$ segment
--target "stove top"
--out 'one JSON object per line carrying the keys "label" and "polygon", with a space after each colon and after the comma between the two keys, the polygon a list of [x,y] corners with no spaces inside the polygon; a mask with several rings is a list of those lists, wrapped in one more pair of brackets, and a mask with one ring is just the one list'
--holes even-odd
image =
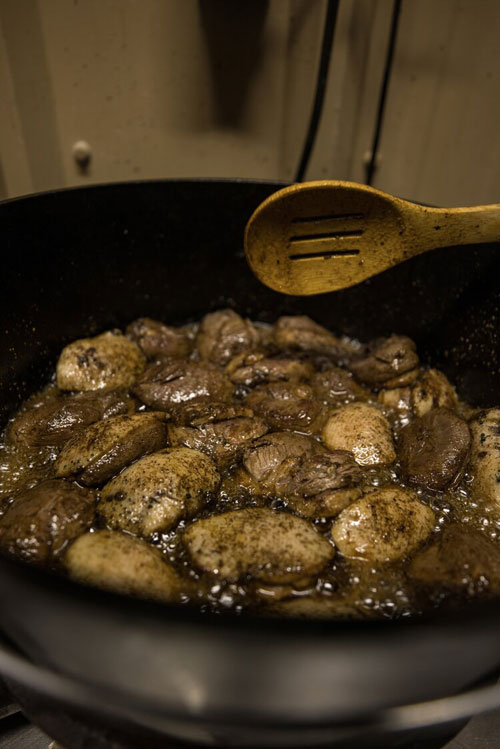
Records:
{"label": "stove top", "polygon": [[[15,704],[11,701],[7,692],[2,690],[0,684],[0,749],[80,749],[82,745],[74,746],[62,746],[29,721]],[[440,749],[498,749],[500,745],[500,709],[495,712],[473,718],[453,739],[442,744]],[[406,749],[438,749],[433,742],[432,747],[427,743],[417,742]],[[177,744],[166,745],[164,749],[176,749]],[[110,749],[116,749],[115,743]]]}

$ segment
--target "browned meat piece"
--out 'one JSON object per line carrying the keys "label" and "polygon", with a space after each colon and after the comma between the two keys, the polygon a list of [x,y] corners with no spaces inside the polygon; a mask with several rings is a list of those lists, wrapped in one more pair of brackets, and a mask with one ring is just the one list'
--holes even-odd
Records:
{"label": "browned meat piece", "polygon": [[202,319],[197,338],[197,347],[202,359],[221,365],[225,365],[236,355],[258,346],[260,339],[258,330],[249,320],[245,320],[231,309],[227,309],[208,314]]}
{"label": "browned meat piece", "polygon": [[422,417],[417,417],[400,432],[399,453],[403,475],[410,484],[436,490],[442,490],[457,483],[461,476],[468,458],[470,442],[470,435],[467,423],[452,411],[445,408],[438,408],[430,411]]}
{"label": "browned meat piece", "polygon": [[125,332],[139,347],[148,359],[183,358],[190,354],[194,346],[193,342],[182,328],[173,327],[149,318],[140,318],[129,324]]}
{"label": "browned meat piece", "polygon": [[58,477],[77,477],[78,481],[86,485],[96,485],[106,481],[119,472],[122,468],[143,455],[160,449],[166,446],[167,442],[166,426],[163,422],[163,414],[139,413],[131,415],[119,416],[97,422],[91,425],[68,442],[62,450],[55,463],[55,472]]}
{"label": "browned meat piece", "polygon": [[473,496],[482,503],[486,503],[489,507],[494,508],[497,514],[500,510],[500,409],[493,408],[480,412],[470,423],[472,434],[471,467],[474,478],[472,485]]}
{"label": "browned meat piece", "polygon": [[30,446],[60,446],[87,426],[102,419],[121,414],[129,413],[135,411],[135,404],[132,398],[123,393],[111,391],[109,392],[91,391],[69,396],[65,395],[34,408],[25,411],[15,418],[9,429],[9,437],[13,442]]}
{"label": "browned meat piece", "polygon": [[412,408],[415,415],[422,416],[433,408],[444,407],[452,409],[456,409],[458,405],[458,399],[454,388],[444,374],[438,370],[434,369],[430,369],[423,372],[412,388]]}
{"label": "browned meat piece", "polygon": [[353,357],[349,363],[349,367],[359,381],[371,386],[381,386],[392,380],[396,386],[405,382],[399,379],[394,380],[418,367],[419,361],[414,342],[406,336],[393,335],[388,338],[379,338],[370,343],[365,353],[357,357]]}
{"label": "browned meat piece", "polygon": [[332,527],[332,539],[339,550],[345,557],[375,562],[391,562],[405,557],[412,553],[431,534],[434,523],[434,512],[419,501],[414,493],[395,486],[388,486],[373,492],[354,502],[342,511]]}
{"label": "browned meat piece", "polygon": [[265,419],[271,428],[280,430],[284,429],[295,430],[312,433],[319,431],[327,415],[326,408],[315,398],[311,387],[305,384],[283,383],[272,383],[267,385],[257,386],[247,397],[245,402],[258,415]]}
{"label": "browned meat piece", "polygon": [[337,367],[331,367],[320,372],[316,372],[311,379],[311,384],[317,398],[330,405],[341,405],[353,400],[366,400],[370,398],[371,394],[368,390],[359,385],[354,379],[351,373],[344,369]]}
{"label": "browned meat piece", "polygon": [[257,440],[245,452],[243,464],[253,480],[272,491],[274,487],[278,469],[287,460],[322,451],[321,445],[313,439],[304,435],[289,432],[277,433],[268,434]]}
{"label": "browned meat piece", "polygon": [[274,328],[274,340],[279,349],[286,350],[295,350],[328,355],[340,360],[352,355],[352,348],[329,331],[306,316],[285,316],[278,319]]}
{"label": "browned meat piece", "polygon": [[79,487],[74,484],[58,480],[48,480],[18,495],[0,520],[0,546],[2,550],[26,561],[42,563],[51,561],[58,556],[69,542],[86,531],[93,523],[95,508],[95,495],[93,491]]}
{"label": "browned meat piece", "polygon": [[285,470],[281,471],[275,482],[276,493],[280,496],[296,495],[304,497],[310,497],[326,491],[354,486],[362,480],[362,470],[354,459],[352,453],[341,450],[330,451],[330,452],[308,454],[288,460]]}
{"label": "browned meat piece", "polygon": [[361,491],[353,486],[361,480],[362,472],[350,453],[343,451],[329,452],[314,440],[304,435],[284,432],[269,434],[257,440],[245,452],[244,467],[237,470],[234,476],[224,482],[222,489],[227,496],[255,497],[260,496],[276,496],[285,499],[292,508],[306,517],[328,517],[336,515],[351,502],[361,497]]}
{"label": "browned meat piece", "polygon": [[410,577],[424,584],[455,589],[464,589],[471,593],[487,590],[494,594],[500,594],[500,549],[480,531],[460,525],[455,524],[444,528],[442,532],[436,535],[432,544],[417,554],[409,566],[408,573]]}
{"label": "browned meat piece", "polygon": [[128,467],[106,485],[102,491],[98,510],[108,527],[147,537],[154,533],[170,530],[180,519],[191,517],[200,510],[204,502],[218,487],[220,478],[211,459],[201,452],[181,447],[165,449],[142,458]]}
{"label": "browned meat piece", "polygon": [[395,409],[405,415],[411,412],[417,416],[422,416],[433,408],[444,407],[454,409],[458,408],[458,400],[455,390],[444,374],[438,370],[430,369],[419,372],[419,377],[411,385],[392,387],[389,382],[385,383],[384,388],[392,388],[381,390],[378,395],[378,399],[381,404]]}
{"label": "browned meat piece", "polygon": [[334,555],[334,548],[315,528],[311,523],[284,512],[277,512],[267,508],[247,508],[210,517],[193,522],[185,531],[182,538],[194,564],[204,572],[234,581],[248,576],[270,583],[293,583],[318,573]]}
{"label": "browned meat piece", "polygon": [[201,363],[185,360],[153,364],[149,366],[133,388],[133,393],[146,405],[156,410],[171,411],[190,403],[206,403],[214,401],[229,401],[233,393],[233,387],[226,375],[211,363]]}
{"label": "browned meat piece", "polygon": [[261,418],[237,417],[237,418],[220,421],[216,423],[209,423],[196,427],[178,426],[170,423],[168,430],[170,444],[174,447],[181,446],[195,449],[207,454],[214,460],[219,469],[226,468],[237,460],[251,441],[265,434],[269,430],[266,424]]}
{"label": "browned meat piece", "polygon": [[124,533],[106,530],[100,530],[80,536],[70,547],[64,557],[64,564],[70,577],[81,583],[120,593],[167,602],[179,601],[182,595],[193,591],[192,581],[182,579],[173,567],[159,551],[143,540]]}
{"label": "browned meat piece", "polygon": [[198,426],[210,423],[241,417],[253,417],[253,412],[250,408],[240,405],[224,402],[215,402],[205,403],[190,403],[175,410],[173,415],[175,423],[184,426]]}
{"label": "browned meat piece", "polygon": [[112,390],[129,387],[144,369],[145,365],[144,357],[138,346],[127,338],[120,331],[112,330],[92,338],[82,339],[75,341],[64,348],[57,363],[57,385],[62,390],[78,391],[101,390]]}
{"label": "browned meat piece", "polygon": [[387,465],[393,462],[396,457],[394,449],[390,424],[380,410],[373,406],[363,403],[350,403],[330,413],[322,434],[322,441],[331,450],[345,450],[352,452],[357,462],[361,465]]}
{"label": "browned meat piece", "polygon": [[260,383],[284,381],[296,382],[310,378],[315,370],[311,363],[294,358],[282,356],[266,357],[262,352],[254,352],[247,354],[242,354],[232,360],[225,370],[234,384],[247,387],[251,387]]}

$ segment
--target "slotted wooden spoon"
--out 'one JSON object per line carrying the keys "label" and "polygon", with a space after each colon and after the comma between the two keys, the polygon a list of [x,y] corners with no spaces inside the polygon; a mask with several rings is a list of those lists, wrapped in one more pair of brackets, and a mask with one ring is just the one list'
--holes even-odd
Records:
{"label": "slotted wooden spoon", "polygon": [[361,184],[342,181],[318,181],[296,184],[274,193],[257,208],[248,222],[245,233],[245,252],[249,265],[260,280],[274,290],[293,295],[309,295],[333,291],[352,286],[405,260],[428,250],[446,246],[500,241],[500,204],[472,207],[450,208],[433,208],[421,206]]}

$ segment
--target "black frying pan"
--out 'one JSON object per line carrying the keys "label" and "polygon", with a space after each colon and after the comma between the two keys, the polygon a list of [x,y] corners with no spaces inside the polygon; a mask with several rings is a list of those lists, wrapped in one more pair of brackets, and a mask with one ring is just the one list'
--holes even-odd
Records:
{"label": "black frying pan", "polygon": [[[0,416],[4,422],[26,396],[45,382],[64,343],[146,315],[176,324],[200,318],[205,312],[229,305],[255,319],[271,321],[283,313],[305,313],[334,330],[364,339],[399,331],[415,339],[422,359],[444,370],[471,403],[482,406],[498,405],[500,388],[498,248],[490,245],[456,248],[425,254],[354,288],[315,298],[283,297],[262,287],[247,269],[242,250],[243,230],[248,217],[259,202],[283,185],[227,181],[168,181],[101,186],[55,192],[1,203],[0,226],[3,283],[0,304]],[[23,660],[0,663],[0,668],[19,681],[49,698],[69,703],[106,720],[133,723],[140,734],[147,729],[206,744],[275,745],[294,746],[332,741],[342,736],[338,723],[362,725],[388,708],[456,693],[500,665],[500,603],[414,621],[337,623],[268,621],[230,616],[209,616],[92,591],[19,564],[0,559],[0,626],[13,642],[46,672],[39,680],[23,671]],[[57,673],[63,679],[49,689],[49,672]]]}

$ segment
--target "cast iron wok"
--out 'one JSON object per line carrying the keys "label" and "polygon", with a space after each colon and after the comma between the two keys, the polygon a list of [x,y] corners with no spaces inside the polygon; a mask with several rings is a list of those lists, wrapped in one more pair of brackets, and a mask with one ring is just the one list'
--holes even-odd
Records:
{"label": "cast iron wok", "polygon": [[[62,346],[73,339],[125,323],[143,314],[174,323],[197,319],[207,312],[228,305],[253,318],[271,321],[284,312],[308,314],[331,329],[364,339],[399,331],[413,337],[424,360],[446,371],[470,403],[482,406],[498,405],[500,389],[498,247],[487,245],[443,250],[418,257],[361,285],[336,294],[310,298],[283,297],[261,286],[247,268],[242,251],[243,230],[248,217],[261,200],[283,185],[228,181],[164,181],[101,186],[61,191],[9,201],[0,205],[0,227],[3,281],[0,302],[0,416],[3,423],[25,397],[46,382]],[[311,745],[316,727],[363,720],[383,709],[455,693],[500,665],[500,603],[413,621],[389,622],[288,622],[198,614],[183,608],[164,607],[89,590],[19,564],[0,559],[0,627],[33,662],[101,696],[101,711],[112,705],[119,717],[140,724],[149,719],[157,730],[204,744]],[[217,724],[217,740],[209,726]]]}

